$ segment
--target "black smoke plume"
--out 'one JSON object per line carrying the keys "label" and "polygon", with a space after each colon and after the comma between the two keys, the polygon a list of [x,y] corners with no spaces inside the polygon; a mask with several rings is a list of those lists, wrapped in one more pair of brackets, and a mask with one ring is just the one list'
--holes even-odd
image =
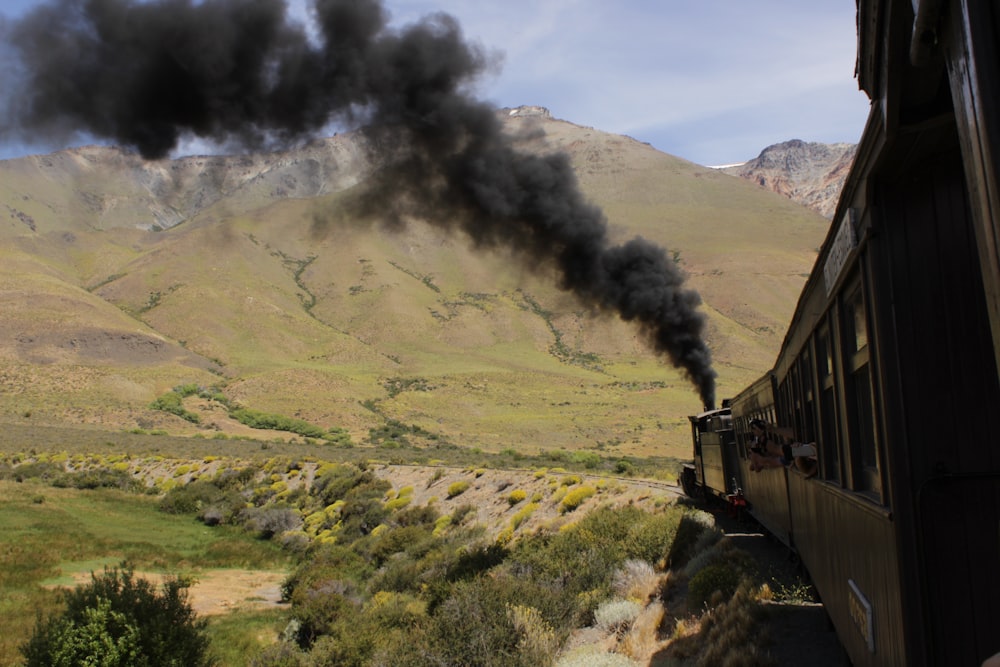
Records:
{"label": "black smoke plume", "polygon": [[516,151],[493,108],[470,95],[471,85],[492,62],[482,50],[465,42],[455,19],[441,13],[399,30],[388,27],[388,15],[378,0],[315,0],[315,35],[289,18],[283,0],[53,0],[3,28],[3,45],[15,55],[2,82],[7,100],[0,135],[67,139],[79,134],[95,136],[135,148],[147,159],[163,158],[190,136],[257,149],[281,146],[314,134],[333,123],[363,128],[376,150],[379,169],[364,201],[384,216],[416,216],[465,232],[480,246],[502,246],[518,252],[530,266],[555,268],[562,285],[588,304],[635,322],[657,351],[663,353],[694,382],[706,407],[714,405],[714,373],[702,334],[705,322],[698,294],[683,287],[683,277],[663,249],[640,238],[612,246],[603,212],[584,200],[565,154],[537,155]]}

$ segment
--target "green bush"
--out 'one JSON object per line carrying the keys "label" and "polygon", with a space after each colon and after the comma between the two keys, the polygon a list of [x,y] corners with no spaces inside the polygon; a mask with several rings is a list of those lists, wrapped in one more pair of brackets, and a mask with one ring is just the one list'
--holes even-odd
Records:
{"label": "green bush", "polygon": [[517,511],[511,519],[510,526],[514,531],[521,526],[541,505],[537,502],[530,502]]}
{"label": "green bush", "polygon": [[387,510],[395,512],[400,510],[408,506],[412,502],[412,498],[407,496],[408,497],[402,497],[396,498],[386,501],[385,506]]}
{"label": "green bush", "polygon": [[447,497],[450,499],[462,494],[470,487],[470,483],[467,481],[458,481],[449,485],[447,492]]}
{"label": "green bush", "polygon": [[631,527],[646,514],[641,510],[632,506],[620,508],[602,507],[590,512],[577,523],[554,534],[534,534],[524,536],[513,544],[508,565],[518,571],[530,572],[538,581],[559,582],[559,587],[573,600],[566,613],[584,616],[592,612],[599,602],[610,596],[614,575],[628,557],[623,542]]}
{"label": "green bush", "polygon": [[647,516],[636,522],[630,529],[625,539],[625,546],[629,557],[653,564],[657,564],[665,561],[675,541],[683,515],[683,510],[675,506],[667,507],[662,513]]}
{"label": "green bush", "polygon": [[172,514],[194,514],[218,502],[225,497],[225,493],[211,482],[198,480],[180,486],[176,486],[170,489],[159,502],[159,509],[164,512]]}
{"label": "green bush", "polygon": [[623,458],[615,462],[613,470],[616,474],[630,476],[635,473],[635,465],[630,461]]}
{"label": "green bush", "polygon": [[393,516],[394,522],[400,526],[425,525],[433,527],[440,514],[434,507],[427,505],[410,507],[400,510]]}
{"label": "green bush", "polygon": [[377,479],[373,473],[359,468],[353,465],[344,464],[324,466],[319,470],[314,480],[310,493],[320,499],[321,503],[325,506],[346,498],[348,494],[357,489],[355,496],[359,494],[366,495],[365,489],[373,491],[380,488],[379,497],[383,496],[385,491],[391,488],[391,484]]}
{"label": "green bush", "polygon": [[521,489],[517,489],[508,494],[507,501],[509,505],[513,506],[525,500],[527,496],[527,492]]}
{"label": "green bush", "polygon": [[595,488],[588,485],[584,485],[575,488],[568,492],[562,499],[560,503],[560,512],[565,513],[573,511],[579,507],[583,502],[597,493]]}
{"label": "green bush", "polygon": [[693,576],[689,583],[687,602],[689,611],[700,611],[711,601],[713,594],[720,593],[724,602],[732,597],[740,583],[741,575],[738,569],[727,563],[716,563],[705,567]]}
{"label": "green bush", "polygon": [[251,428],[292,432],[307,437],[320,439],[325,437],[329,433],[322,428],[300,419],[286,417],[281,415],[271,414],[245,408],[237,408],[230,411],[230,417]]}
{"label": "green bush", "polygon": [[196,424],[200,423],[200,416],[185,409],[183,405],[183,399],[185,396],[175,390],[162,395],[150,404],[151,409],[163,411],[173,414],[192,423]]}
{"label": "green bush", "polygon": [[369,553],[375,566],[379,566],[387,560],[394,554],[404,552],[411,546],[430,536],[430,531],[424,526],[414,525],[389,530],[378,535],[371,547]]}
{"label": "green bush", "polygon": [[187,583],[179,579],[168,580],[159,592],[148,580],[135,577],[131,568],[106,569],[102,575],[92,575],[91,584],[63,593],[67,609],[61,614],[38,620],[33,635],[20,649],[27,667],[69,667],[77,665],[127,666],[182,665],[196,667],[213,664],[208,654],[209,639],[206,634],[207,621],[197,619],[187,599]]}
{"label": "green bush", "polygon": [[60,488],[92,489],[105,488],[113,488],[133,492],[139,492],[143,490],[143,484],[126,472],[104,469],[96,469],[64,473],[51,480],[51,485]]}
{"label": "green bush", "polygon": [[577,451],[572,453],[570,457],[571,462],[578,465],[582,465],[587,469],[593,469],[598,467],[601,463],[601,459],[600,455],[594,452]]}
{"label": "green bush", "polygon": [[4,473],[0,478],[7,479],[12,479],[19,482],[29,479],[37,479],[48,483],[57,478],[65,474],[64,466],[45,461],[47,462],[34,462],[21,464]]}
{"label": "green bush", "polygon": [[[451,594],[439,607],[430,620],[429,634],[432,654],[436,664],[457,665],[479,665],[493,667],[535,667],[553,662],[557,647],[564,635],[558,628],[564,626],[545,612],[567,604],[563,595],[548,593],[524,580],[509,578],[480,577],[456,584]],[[524,613],[523,604],[540,605],[549,609],[545,610],[532,606],[534,612]],[[551,641],[531,641],[540,635],[551,635]]]}

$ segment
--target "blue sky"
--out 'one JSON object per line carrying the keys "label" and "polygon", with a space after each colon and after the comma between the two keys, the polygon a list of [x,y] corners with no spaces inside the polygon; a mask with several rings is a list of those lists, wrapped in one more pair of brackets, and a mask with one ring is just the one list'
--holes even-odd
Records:
{"label": "blue sky", "polygon": [[[501,56],[500,68],[479,81],[477,96],[498,106],[541,105],[549,108],[554,117],[643,140],[660,150],[708,166],[753,159],[766,146],[793,138],[831,143],[858,142],[870,105],[858,88],[854,73],[856,42],[854,0],[846,0],[450,0],[384,0],[395,24],[402,25],[434,12],[446,12],[459,20],[467,39]],[[0,15],[15,18],[39,0],[4,0]],[[26,147],[0,144],[0,157],[60,148],[42,145]],[[307,0],[289,0],[290,12],[308,22]]]}

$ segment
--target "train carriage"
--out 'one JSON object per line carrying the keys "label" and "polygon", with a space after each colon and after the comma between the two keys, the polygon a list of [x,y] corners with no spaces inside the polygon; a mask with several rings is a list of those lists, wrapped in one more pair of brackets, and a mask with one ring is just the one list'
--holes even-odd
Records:
{"label": "train carriage", "polygon": [[722,408],[711,410],[690,417],[695,456],[693,464],[683,477],[686,492],[693,496],[695,487],[720,496],[727,496],[736,493],[739,487],[738,478],[739,453],[737,449],[733,430],[730,409],[726,405]]}
{"label": "train carriage", "polygon": [[793,428],[800,440],[818,443],[816,475],[781,468],[750,472],[745,458],[737,462],[743,490],[758,520],[799,553],[854,665],[977,665],[1000,650],[1000,449],[994,415],[1000,405],[1000,191],[997,180],[1000,128],[1000,3],[989,0],[858,0],[858,78],[873,107],[828,236],[802,294],[773,370],[731,400],[733,430],[739,448],[747,440],[749,419],[757,417]]}

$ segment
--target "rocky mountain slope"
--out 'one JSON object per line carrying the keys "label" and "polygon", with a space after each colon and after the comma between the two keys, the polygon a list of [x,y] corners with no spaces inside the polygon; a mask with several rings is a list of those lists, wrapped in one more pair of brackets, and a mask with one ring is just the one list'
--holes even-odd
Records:
{"label": "rocky mountain slope", "polygon": [[[702,409],[689,381],[650,350],[634,327],[612,315],[595,313],[560,288],[546,262],[524,262],[513,250],[479,249],[470,239],[418,218],[399,222],[353,214],[351,200],[369,169],[360,137],[344,133],[284,153],[147,161],[117,148],[88,147],[0,162],[0,295],[5,315],[0,324],[0,422],[84,425],[106,429],[160,429],[179,434],[270,436],[235,423],[218,404],[189,397],[186,407],[201,418],[197,424],[149,407],[153,400],[176,385],[194,383],[220,392],[234,404],[347,430],[357,443],[375,437],[498,449],[598,449],[626,454],[685,452],[689,436],[686,416]],[[616,244],[637,235],[663,246],[700,295],[721,398],[733,394],[769,367],[828,225],[819,215],[743,180],[664,154],[640,142],[552,118],[542,109],[504,110],[505,126],[519,151],[566,151],[585,197],[603,209]]]}
{"label": "rocky mountain slope", "polygon": [[856,144],[841,143],[828,144],[792,140],[764,148],[758,157],[743,164],[722,168],[725,172],[751,181],[815,210],[828,219],[832,219],[840,193],[855,156]]}

